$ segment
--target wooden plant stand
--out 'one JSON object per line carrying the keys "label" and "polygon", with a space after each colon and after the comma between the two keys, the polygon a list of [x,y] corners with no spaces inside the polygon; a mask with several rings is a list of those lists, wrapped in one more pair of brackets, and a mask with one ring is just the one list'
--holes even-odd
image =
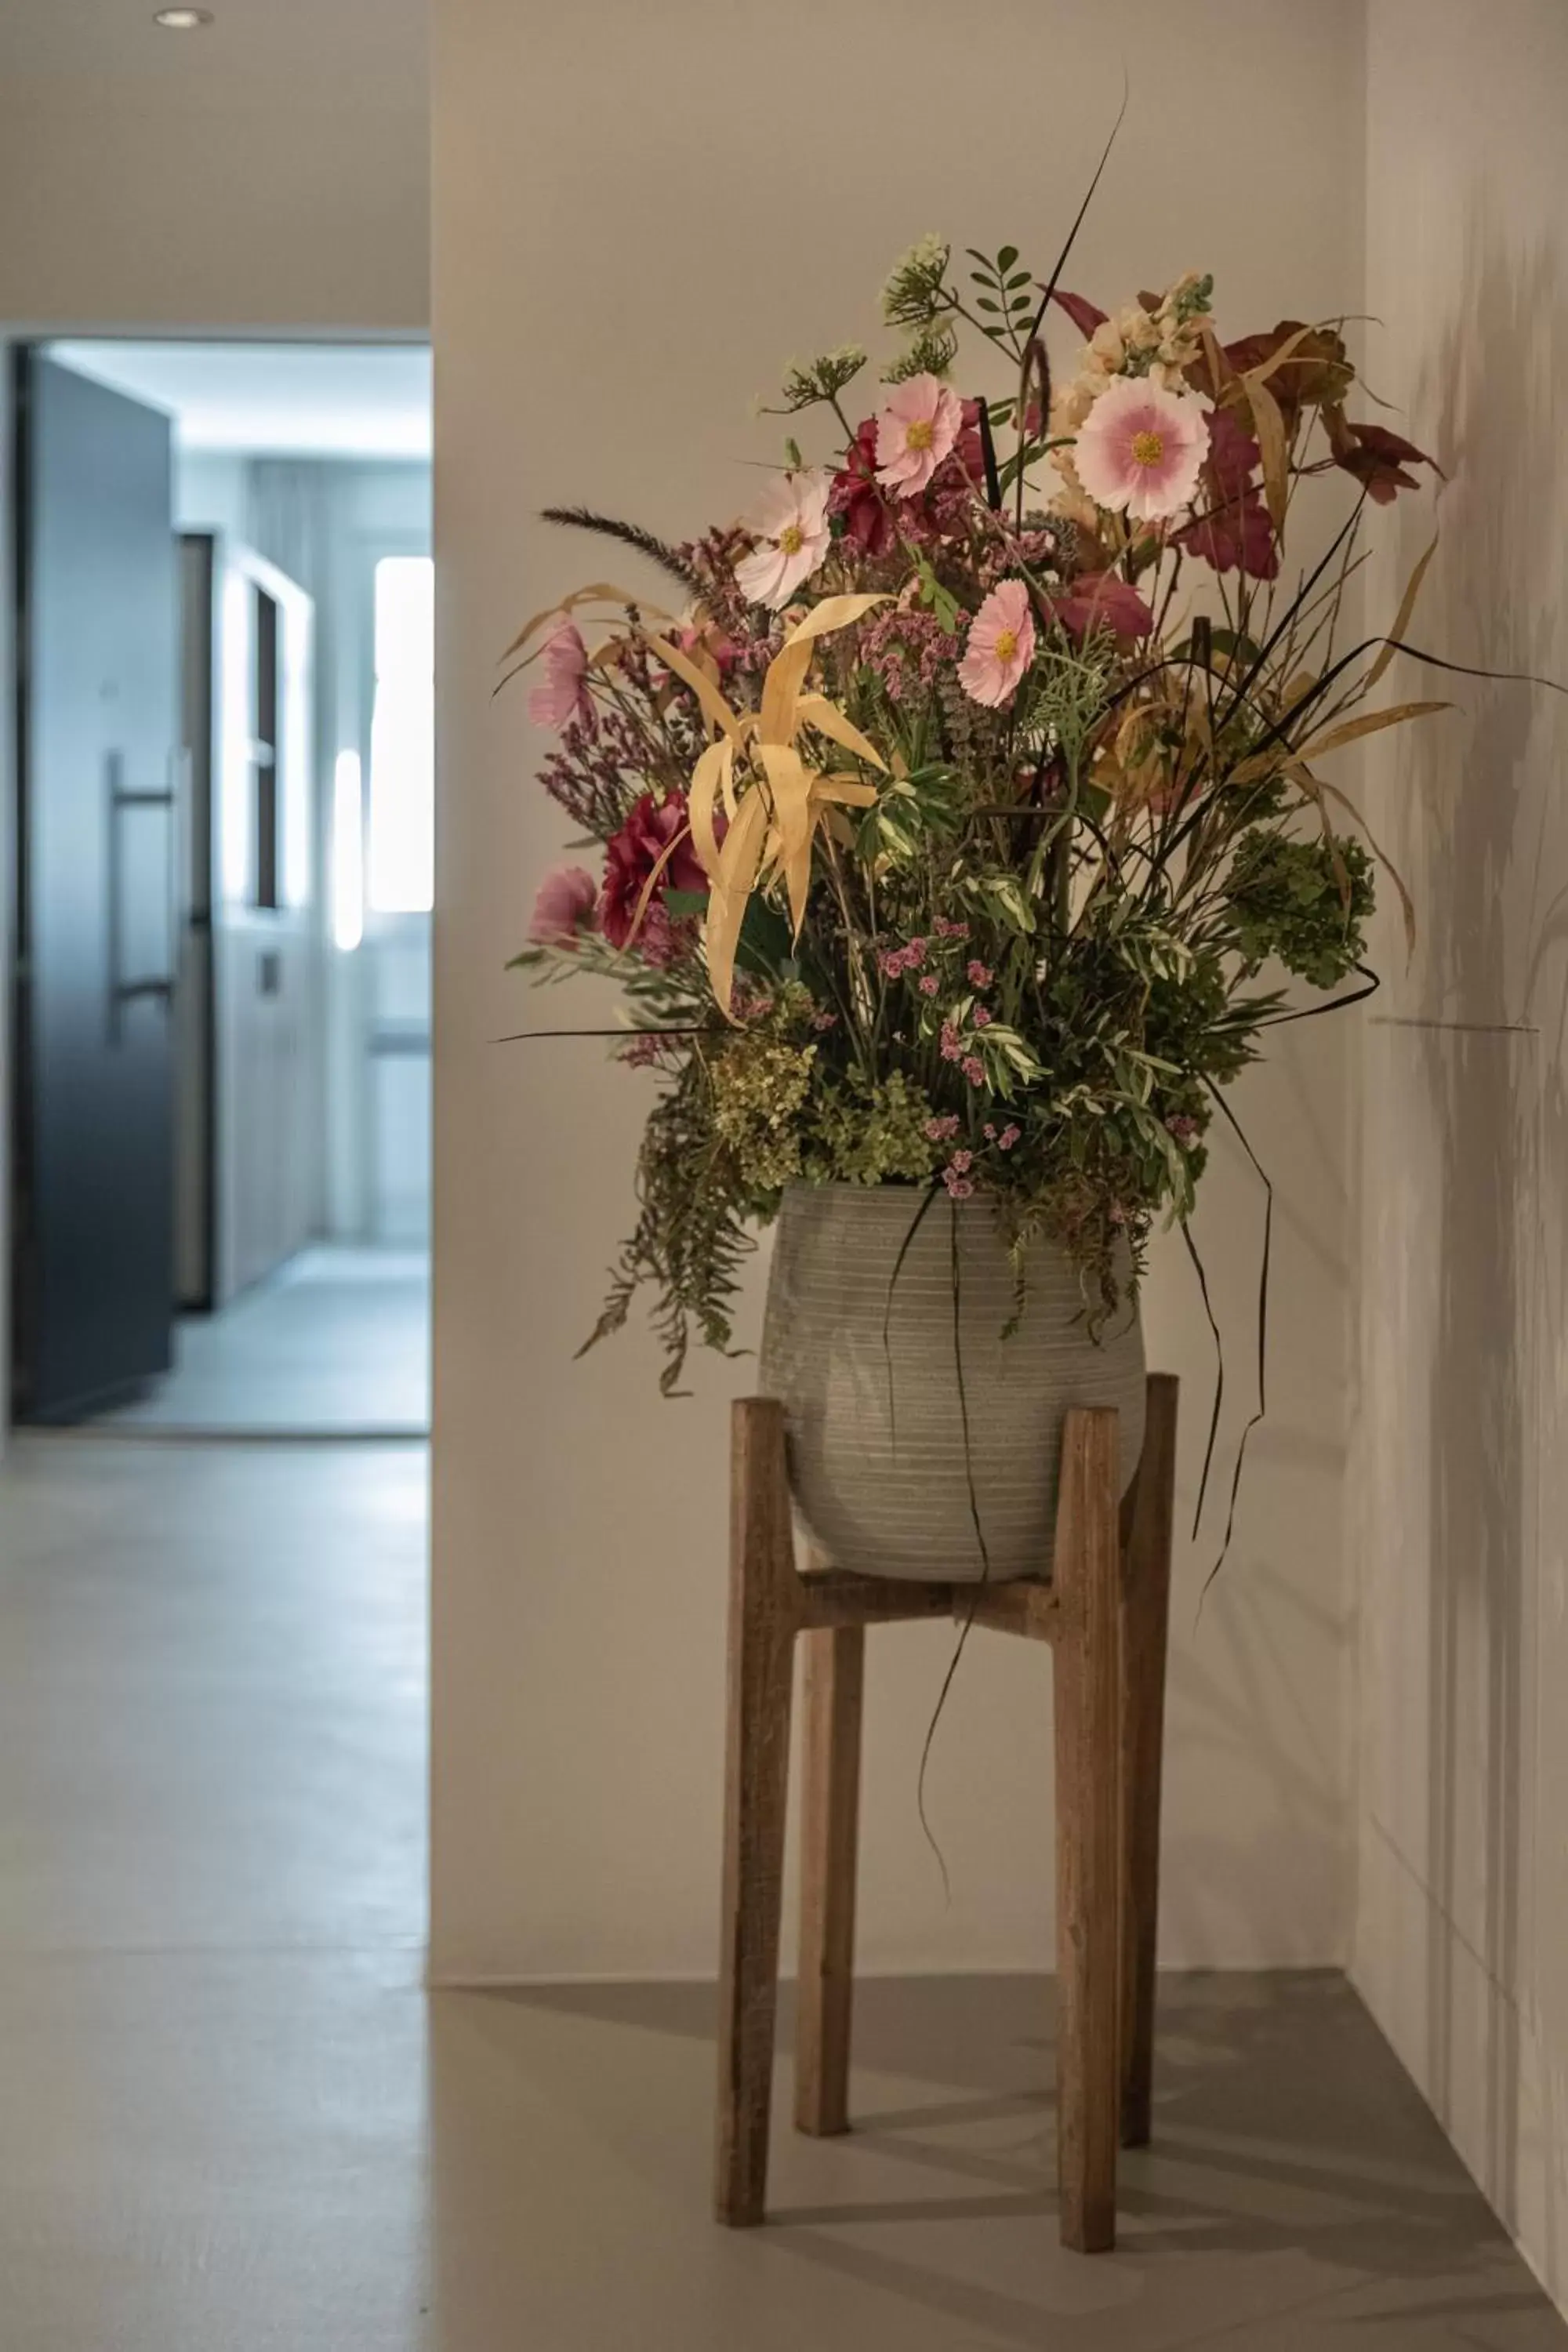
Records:
{"label": "wooden plant stand", "polygon": [[795,2124],[814,2136],[847,2131],[865,1627],[944,1615],[1049,1642],[1054,1649],[1057,1827],[1058,2164],[1061,2242],[1087,2253],[1115,2243],[1117,2147],[1146,2144],[1150,2132],[1162,1755],[1177,1399],[1176,1379],[1157,1373],[1148,1378],[1145,1440],[1135,1481],[1118,1511],[1118,1413],[1074,1407],[1065,1420],[1053,1580],[931,1585],[796,1568],[781,1404],[752,1397],[733,1406],[731,1583],[716,2188],[718,2219],[737,2227],[764,2220],[795,1635],[805,1637],[805,1738]]}

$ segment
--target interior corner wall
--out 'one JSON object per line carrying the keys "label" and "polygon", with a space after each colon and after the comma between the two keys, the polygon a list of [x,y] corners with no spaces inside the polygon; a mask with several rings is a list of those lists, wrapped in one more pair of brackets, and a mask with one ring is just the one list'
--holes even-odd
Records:
{"label": "interior corner wall", "polygon": [[[869,334],[886,268],[922,231],[1026,247],[1044,268],[1081,197],[1132,60],[1130,117],[1073,260],[1070,282],[1111,302],[1194,264],[1213,268],[1234,331],[1354,308],[1361,277],[1360,0],[1189,0],[1179,19],[1146,0],[996,0],[980,27],[944,0],[803,0],[796,6],[608,0],[588,12],[518,0],[434,0],[434,304],[438,613],[433,1951],[437,1979],[712,1972],[717,1937],[728,1399],[755,1378],[750,1364],[698,1363],[689,1402],[661,1402],[643,1324],[574,1363],[631,1202],[632,1156],[647,1097],[592,1044],[497,1045],[534,1010],[506,961],[522,941],[533,887],[570,830],[529,777],[543,749],[515,692],[491,700],[498,656],[525,614],[605,567],[602,548],[539,527],[542,505],[583,499],[679,538],[742,508],[780,428],[747,419],[789,355]],[[1223,1507],[1178,1555],[1167,1788],[1164,1958],[1225,1965],[1343,1961],[1351,1924],[1350,1612],[1341,1538],[1348,1325],[1347,1037],[1335,1023],[1302,1023],[1237,1104],[1277,1185],[1271,1413],[1254,1442],[1232,1559],[1198,1614]],[[919,1750],[952,1648],[949,1629],[908,1627],[870,1643],[861,1947],[869,1969],[1038,1966],[1051,1950],[1049,1673],[1026,1643],[971,1643],[934,1748],[929,1804],[954,1876],[951,1908],[915,1815]],[[1221,1151],[1198,1223],[1230,1347],[1224,1464],[1245,1416],[1262,1206],[1246,1165]],[[1161,1244],[1146,1301],[1151,1360],[1184,1375],[1183,1496],[1190,1514],[1214,1375],[1201,1307],[1179,1242]],[[756,1283],[738,1337],[755,1340]]]}
{"label": "interior corner wall", "polygon": [[12,1276],[11,1255],[11,1152],[13,1144],[14,1027],[13,965],[9,949],[15,920],[16,857],[15,789],[16,734],[14,634],[15,590],[13,575],[15,529],[13,467],[12,349],[0,335],[0,1460],[6,1452],[10,1424]]}
{"label": "interior corner wall", "polygon": [[[1386,940],[1384,992],[1363,1033],[1361,1305],[1352,1524],[1363,1592],[1355,1982],[1483,2188],[1559,2302],[1568,2307],[1568,1324],[1564,1315],[1568,1150],[1563,1011],[1568,1004],[1568,712],[1560,693],[1409,669],[1390,690],[1451,696],[1457,709],[1379,741],[1370,766],[1368,816],[1408,876],[1420,925],[1414,961]],[[1568,451],[1561,422],[1568,362],[1568,149],[1563,139],[1568,19],[1558,0],[1372,0],[1368,19],[1366,293],[1369,378],[1449,478],[1439,506],[1440,543],[1411,631],[1416,643],[1457,662],[1568,681]],[[1370,588],[1373,613],[1390,616],[1432,525],[1405,500]]]}

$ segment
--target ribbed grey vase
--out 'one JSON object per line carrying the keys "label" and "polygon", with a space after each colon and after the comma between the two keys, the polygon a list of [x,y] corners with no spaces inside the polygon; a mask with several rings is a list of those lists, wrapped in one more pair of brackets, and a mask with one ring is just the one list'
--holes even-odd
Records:
{"label": "ribbed grey vase", "polygon": [[983,1199],[933,1201],[909,1239],[923,1194],[910,1187],[789,1186],[778,1221],[761,1359],[763,1391],[785,1403],[791,1487],[805,1531],[840,1570],[926,1581],[1047,1576],[1051,1567],[1062,1423],[1069,1404],[1116,1406],[1121,1415],[1120,1467],[1124,1492],[1138,1466],[1144,1421],[1144,1357],[1136,1308],[1123,1308],[1096,1339],[1088,1333],[1078,1275],[1059,1246],[1041,1239],[1029,1249],[1027,1305],[1016,1333],[1001,1337],[1014,1307],[1012,1270],[994,1212]]}

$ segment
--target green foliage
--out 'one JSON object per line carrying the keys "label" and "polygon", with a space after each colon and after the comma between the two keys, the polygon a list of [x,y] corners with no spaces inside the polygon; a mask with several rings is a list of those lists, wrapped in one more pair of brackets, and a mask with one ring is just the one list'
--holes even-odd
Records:
{"label": "green foliage", "polygon": [[746,1192],[761,1194],[774,1192],[801,1174],[800,1112],[809,1094],[815,1045],[796,1045],[782,1038],[755,1037],[741,1033],[712,1049],[709,1061],[714,1134],[729,1151]]}
{"label": "green foliage", "polygon": [[1236,845],[1230,870],[1229,898],[1235,940],[1248,970],[1254,971],[1270,956],[1317,988],[1332,988],[1354,968],[1363,953],[1364,927],[1374,902],[1370,857],[1352,838],[1326,835],[1302,843],[1271,829],[1255,828],[1243,833]]}
{"label": "green foliage", "polygon": [[659,1383],[665,1395],[677,1394],[693,1333],[705,1344],[723,1351],[730,1344],[732,1306],[743,1261],[754,1245],[744,1223],[746,1202],[713,1120],[711,1091],[704,1064],[694,1055],[682,1066],[649,1113],[637,1159],[637,1221],[613,1270],[605,1307],[582,1352],[625,1324],[635,1292],[646,1284],[653,1294],[652,1321],[666,1359]]}
{"label": "green foliage", "polygon": [[837,1087],[818,1096],[811,1132],[805,1145],[803,1172],[813,1182],[840,1181],[868,1185],[899,1181],[918,1182],[931,1177],[941,1154],[925,1131],[933,1113],[926,1093],[900,1071],[879,1081],[850,1070]]}
{"label": "green foliage", "polygon": [[794,414],[819,404],[833,402],[867,363],[868,353],[858,344],[846,344],[804,363],[793,362],[786,372],[783,385],[784,413]]}
{"label": "green foliage", "polygon": [[1018,267],[1018,251],[1013,246],[1004,246],[994,258],[970,247],[969,257],[976,266],[968,274],[977,290],[973,298],[974,308],[981,315],[979,322],[984,334],[1018,351],[1022,348],[1023,339],[1037,304],[1039,293],[1027,268]]}
{"label": "green foliage", "polygon": [[883,381],[893,385],[922,373],[945,379],[957,355],[959,345],[957,332],[946,322],[929,321],[918,329],[910,343],[883,373]]}
{"label": "green foliage", "polygon": [[881,299],[882,316],[887,324],[911,330],[923,328],[938,318],[947,303],[944,289],[951,255],[949,241],[933,234],[921,238],[898,261],[884,285]]}

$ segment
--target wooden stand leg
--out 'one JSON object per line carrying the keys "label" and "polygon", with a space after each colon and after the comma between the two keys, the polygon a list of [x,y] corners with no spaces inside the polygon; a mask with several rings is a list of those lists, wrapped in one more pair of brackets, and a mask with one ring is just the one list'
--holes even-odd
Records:
{"label": "wooden stand leg", "polygon": [[818,2137],[847,2132],[851,2022],[865,1636],[862,1625],[808,1632],[805,1637],[805,1736],[802,1849],[802,1903],[796,2042],[795,2122],[801,2130]]}
{"label": "wooden stand leg", "polygon": [[1144,1444],[1136,1480],[1123,1505],[1121,1668],[1121,2137],[1123,2147],[1142,2147],[1150,2141],[1157,1945],[1162,1769],[1173,1528],[1178,1381],[1167,1373],[1148,1378]]}
{"label": "wooden stand leg", "polygon": [[715,2200],[719,2220],[734,2227],[758,2224],[764,2211],[779,1949],[796,1600],[782,1407],[771,1400],[747,1399],[735,1403],[732,1425],[731,1547]]}
{"label": "wooden stand leg", "polygon": [[1054,1575],[1058,1613],[1055,1646],[1058,1990],[1058,2073],[1060,2232],[1063,2244],[1086,2253],[1114,2246],[1120,2085],[1118,2021],[1121,1967],[1120,1934],[1119,1537],[1118,1417],[1113,1410],[1073,1408],[1065,1420]]}

